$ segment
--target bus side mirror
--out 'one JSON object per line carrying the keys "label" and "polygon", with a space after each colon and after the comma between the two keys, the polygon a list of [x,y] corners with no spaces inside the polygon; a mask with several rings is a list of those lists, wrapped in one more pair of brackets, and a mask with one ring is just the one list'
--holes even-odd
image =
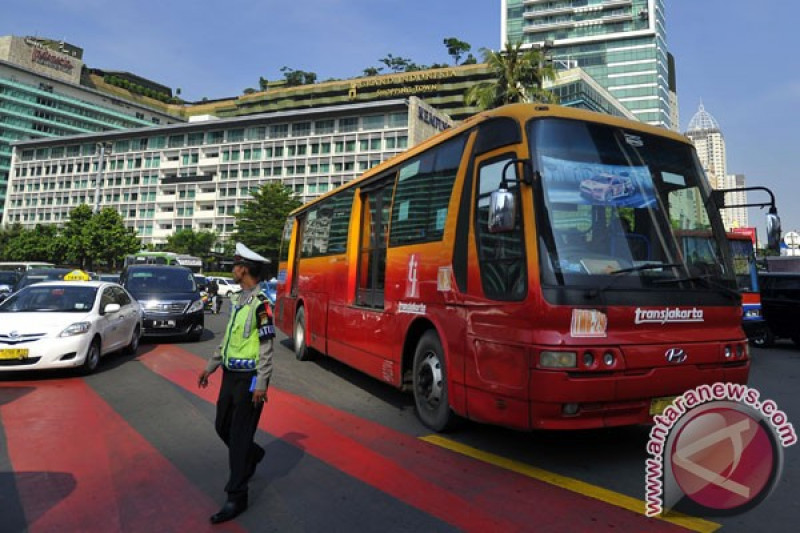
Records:
{"label": "bus side mirror", "polygon": [[499,233],[512,231],[515,226],[515,199],[513,193],[504,188],[491,192],[488,221],[488,231],[491,233]]}
{"label": "bus side mirror", "polygon": [[777,213],[767,213],[766,218],[767,248],[774,251],[779,251],[781,234],[781,223]]}

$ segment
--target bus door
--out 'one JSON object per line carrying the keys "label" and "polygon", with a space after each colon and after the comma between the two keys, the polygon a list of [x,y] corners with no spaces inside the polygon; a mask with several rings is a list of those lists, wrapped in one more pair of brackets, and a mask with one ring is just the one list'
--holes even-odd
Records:
{"label": "bus door", "polygon": [[[381,379],[395,383],[399,378],[399,369],[395,372],[390,363],[384,364],[382,354],[391,340],[390,336],[392,321],[385,309],[385,288],[387,243],[391,201],[394,187],[394,173],[360,188],[360,225],[358,243],[354,304],[342,310],[342,325],[349,333],[346,339],[339,339],[346,346],[335,356],[345,362]],[[376,356],[364,358],[367,353]]]}
{"label": "bus door", "polygon": [[[514,226],[510,231],[494,232],[489,231],[489,210],[491,193],[501,187],[504,167],[518,156],[507,145],[518,141],[518,124],[511,122],[502,122],[482,126],[475,144],[475,152],[479,153],[472,163],[474,196],[472,205],[473,213],[468,280],[465,302],[468,307],[467,350],[471,355],[464,358],[464,379],[468,391],[467,408],[470,418],[492,420],[514,427],[527,427],[529,423],[528,392],[529,365],[526,344],[530,344],[531,318],[522,304],[528,295],[528,273],[526,258],[524,226],[533,227],[533,223],[525,218],[516,165],[510,165],[506,171],[507,187],[514,197]],[[504,138],[506,146],[497,146]]]}

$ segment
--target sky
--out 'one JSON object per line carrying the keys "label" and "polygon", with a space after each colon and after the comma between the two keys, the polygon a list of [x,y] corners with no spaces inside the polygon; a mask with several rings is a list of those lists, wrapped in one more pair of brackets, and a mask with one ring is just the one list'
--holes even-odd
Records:
{"label": "sky", "polygon": [[[247,88],[258,88],[259,76],[271,80],[283,79],[282,67],[316,73],[318,81],[359,76],[367,67],[382,67],[380,60],[390,54],[424,64],[451,62],[442,41],[453,36],[472,45],[472,53],[480,58],[480,48],[501,48],[500,0],[230,0],[223,3],[199,0],[2,0],[0,35],[33,35],[64,40],[84,49],[84,61],[89,67],[128,71],[180,90],[188,101],[238,96]],[[775,192],[784,230],[800,230],[800,177],[790,157],[800,147],[800,58],[795,40],[800,4],[792,0],[766,0],[758,6],[747,0],[666,0],[667,46],[675,58],[682,133],[701,103],[718,122],[726,141],[728,173],[745,174],[748,186],[767,186]],[[763,235],[764,211],[750,209],[750,221]],[[766,197],[750,194],[753,201]]]}

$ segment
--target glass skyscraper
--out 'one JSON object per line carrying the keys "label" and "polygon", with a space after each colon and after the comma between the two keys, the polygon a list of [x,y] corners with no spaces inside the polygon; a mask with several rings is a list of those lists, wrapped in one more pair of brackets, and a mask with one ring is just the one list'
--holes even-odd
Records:
{"label": "glass skyscraper", "polygon": [[509,43],[522,43],[524,47],[544,47],[557,69],[579,66],[615,97],[643,122],[676,129],[675,118],[671,113],[671,99],[674,94],[674,75],[670,75],[670,61],[666,43],[664,0],[502,0],[502,38]]}

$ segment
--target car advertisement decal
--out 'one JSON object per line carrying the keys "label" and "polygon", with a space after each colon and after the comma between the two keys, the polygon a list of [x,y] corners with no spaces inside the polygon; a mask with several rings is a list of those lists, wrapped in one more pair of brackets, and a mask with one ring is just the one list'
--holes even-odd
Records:
{"label": "car advertisement decal", "polygon": [[546,156],[542,156],[543,168],[542,174],[549,203],[564,203],[584,205],[609,205],[634,208],[657,207],[656,195],[651,174],[646,166],[609,165],[600,163],[565,160]]}

